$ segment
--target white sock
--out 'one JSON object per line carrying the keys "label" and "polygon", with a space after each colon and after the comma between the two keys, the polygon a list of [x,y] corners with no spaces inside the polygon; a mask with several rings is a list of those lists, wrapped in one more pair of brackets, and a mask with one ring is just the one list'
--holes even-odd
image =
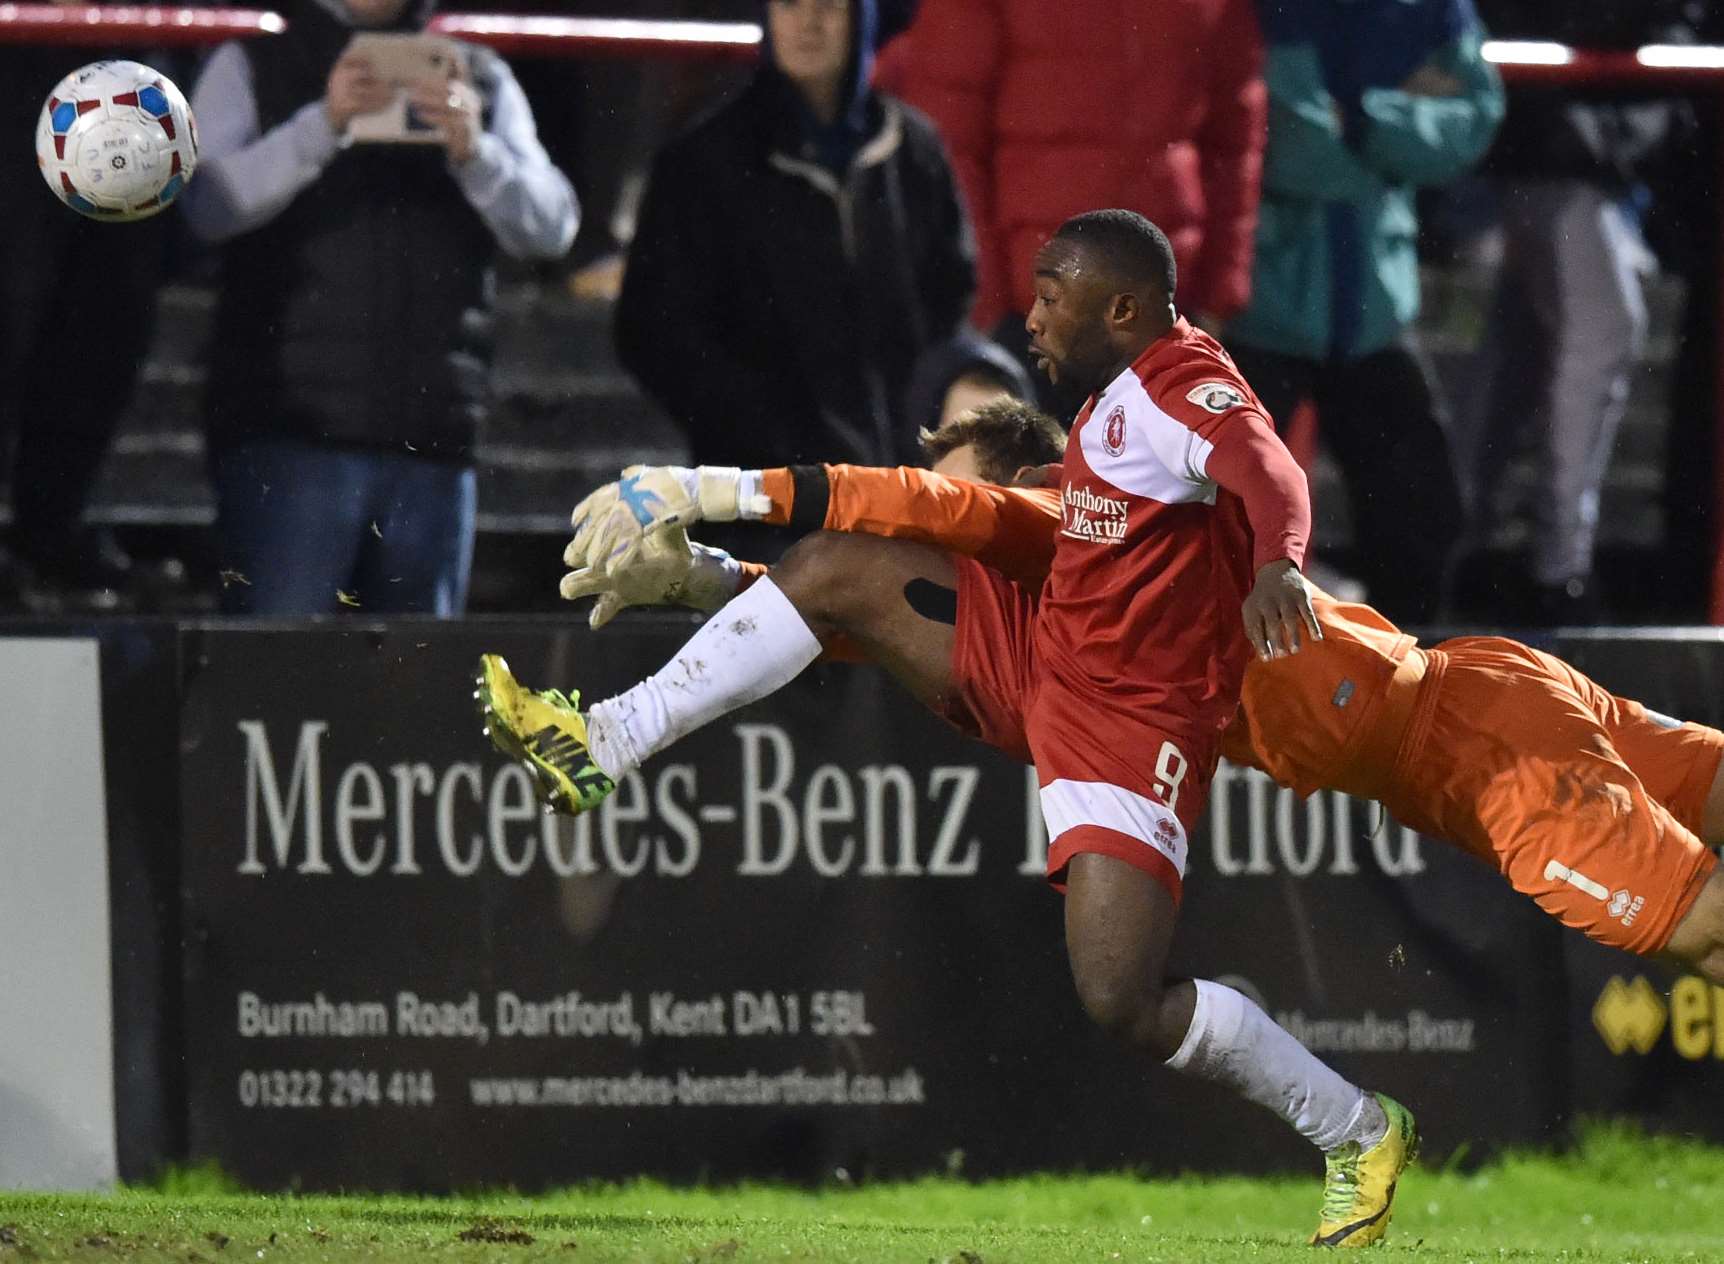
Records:
{"label": "white sock", "polygon": [[1261,1008],[1235,989],[1208,980],[1195,980],[1197,999],[1190,1028],[1179,1049],[1165,1064],[1187,1075],[1226,1087],[1277,1114],[1325,1153],[1351,1140],[1369,1147],[1386,1133],[1387,1121],[1377,1101],[1330,1068],[1279,1026]]}
{"label": "white sock", "polygon": [[594,764],[616,782],[657,752],[720,716],[773,693],[796,677],[819,656],[822,647],[796,609],[769,577],[764,577],[719,609],[660,671],[620,695],[594,705],[586,716],[591,756]]}

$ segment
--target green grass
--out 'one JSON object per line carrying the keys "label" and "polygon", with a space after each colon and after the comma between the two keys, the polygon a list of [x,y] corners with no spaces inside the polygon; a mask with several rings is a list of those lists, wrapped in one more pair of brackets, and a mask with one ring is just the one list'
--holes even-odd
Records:
{"label": "green grass", "polygon": [[[0,1194],[0,1264],[15,1260],[104,1259],[224,1262],[378,1261],[430,1257],[440,1261],[664,1261],[676,1264],[741,1264],[745,1261],[905,1261],[911,1264],[982,1264],[1137,1261],[1147,1264],[1309,1261],[1312,1250],[1301,1243],[1316,1219],[1317,1179],[1140,1179],[1127,1176],[1041,1177],[973,1184],[939,1179],[813,1192],[766,1186],[676,1189],[649,1182],[576,1189],[534,1198],[503,1194],[459,1199],[264,1196],[230,1192],[213,1175],[193,1173],[111,1196]],[[1724,1253],[1724,1149],[1595,1127],[1569,1155],[1513,1155],[1472,1174],[1413,1169],[1403,1181],[1390,1243],[1371,1258],[1433,1264],[1468,1261],[1720,1261]]]}

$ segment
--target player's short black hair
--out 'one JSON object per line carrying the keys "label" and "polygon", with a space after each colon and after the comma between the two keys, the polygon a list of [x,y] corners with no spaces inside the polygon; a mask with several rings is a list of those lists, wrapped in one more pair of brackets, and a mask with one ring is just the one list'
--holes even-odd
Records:
{"label": "player's short black hair", "polygon": [[992,400],[962,414],[937,430],[922,429],[919,438],[924,455],[930,466],[958,448],[971,444],[975,446],[978,470],[986,481],[1006,485],[1021,468],[1061,462],[1068,434],[1055,419],[1025,401],[1003,398]]}
{"label": "player's short black hair", "polygon": [[1177,277],[1175,258],[1170,242],[1162,230],[1140,213],[1114,208],[1084,212],[1065,221],[1055,233],[1056,238],[1080,243],[1122,282],[1154,284],[1170,298],[1174,295]]}

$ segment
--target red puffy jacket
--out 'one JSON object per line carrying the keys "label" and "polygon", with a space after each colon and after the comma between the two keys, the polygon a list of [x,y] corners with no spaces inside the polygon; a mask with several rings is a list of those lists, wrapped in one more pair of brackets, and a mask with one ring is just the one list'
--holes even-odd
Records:
{"label": "red puffy jacket", "polygon": [[1251,0],[925,0],[913,27],[882,51],[875,82],[931,115],[946,140],[975,224],[979,250],[979,289],[973,319],[983,330],[1030,306],[1032,256],[1065,218],[1085,210],[1114,206],[1139,210],[1169,234],[1180,270],[1179,307],[1191,314],[1231,315],[1246,303],[1266,127],[1261,38]]}

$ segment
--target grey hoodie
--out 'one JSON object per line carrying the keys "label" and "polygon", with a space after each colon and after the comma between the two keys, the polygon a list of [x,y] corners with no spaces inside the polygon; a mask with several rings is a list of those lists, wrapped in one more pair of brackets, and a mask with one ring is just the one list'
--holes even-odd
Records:
{"label": "grey hoodie", "polygon": [[[237,41],[219,45],[197,80],[191,103],[199,122],[201,146],[199,170],[179,202],[193,230],[206,241],[222,242],[267,224],[320,176],[341,145],[319,100],[311,101],[265,135],[260,128],[249,63]],[[579,208],[573,189],[540,144],[530,107],[512,72],[497,58],[497,80],[486,129],[473,160],[449,171],[462,193],[508,254],[518,258],[557,258],[566,252],[578,227]],[[435,0],[416,0],[393,29],[421,27],[435,7]],[[316,4],[347,25],[352,16],[342,0],[315,0]]]}

